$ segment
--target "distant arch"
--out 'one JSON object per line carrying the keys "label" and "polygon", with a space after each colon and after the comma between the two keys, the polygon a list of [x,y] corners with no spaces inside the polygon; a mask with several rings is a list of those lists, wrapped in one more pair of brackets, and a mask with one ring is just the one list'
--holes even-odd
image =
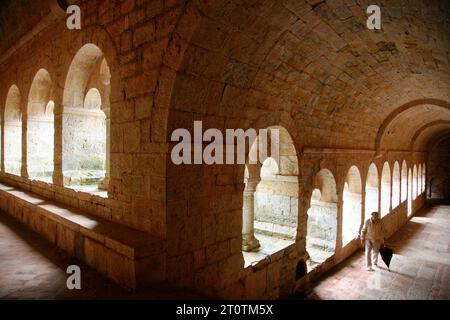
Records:
{"label": "distant arch", "polygon": [[16,175],[21,175],[22,161],[22,123],[21,94],[19,89],[16,85],[12,85],[8,91],[5,104],[4,119],[4,163],[5,172]]}

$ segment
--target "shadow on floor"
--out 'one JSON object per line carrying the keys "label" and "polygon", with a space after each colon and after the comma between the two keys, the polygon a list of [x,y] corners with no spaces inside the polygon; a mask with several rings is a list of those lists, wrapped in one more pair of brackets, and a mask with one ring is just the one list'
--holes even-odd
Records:
{"label": "shadow on floor", "polygon": [[[183,289],[166,286],[159,288],[154,288],[136,293],[124,289],[94,270],[78,259],[74,258],[55,246],[38,234],[0,210],[0,271],[0,299],[196,299],[203,298],[199,294]],[[81,290],[67,290],[66,280],[69,275],[66,272],[68,265],[78,265],[81,270]]]}

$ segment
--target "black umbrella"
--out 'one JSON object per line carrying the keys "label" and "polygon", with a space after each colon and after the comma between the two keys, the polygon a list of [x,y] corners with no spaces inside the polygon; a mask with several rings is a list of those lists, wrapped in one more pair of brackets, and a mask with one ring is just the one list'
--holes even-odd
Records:
{"label": "black umbrella", "polygon": [[385,247],[381,247],[379,251],[382,258],[382,259],[390,271],[389,267],[390,265],[391,260],[393,255],[393,251],[391,248]]}

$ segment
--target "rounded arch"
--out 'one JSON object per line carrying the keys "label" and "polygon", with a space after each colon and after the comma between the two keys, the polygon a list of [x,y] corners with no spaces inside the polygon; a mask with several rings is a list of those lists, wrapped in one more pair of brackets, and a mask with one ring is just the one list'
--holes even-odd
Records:
{"label": "rounded arch", "polygon": [[[393,122],[397,119],[403,114],[405,114],[417,107],[421,108],[427,105],[430,105],[438,108],[442,108],[450,110],[450,104],[443,100],[437,99],[427,98],[425,99],[419,99],[411,101],[397,108],[388,115],[380,126],[377,133],[375,140],[375,149],[377,154],[379,154],[382,148],[382,141],[389,133],[389,128]],[[434,120],[439,120],[439,115],[438,117]]]}
{"label": "rounded arch", "polygon": [[365,216],[367,217],[370,213],[375,211],[379,211],[379,200],[378,202],[379,193],[378,170],[374,162],[369,167],[366,179],[365,193]]}
{"label": "rounded arch", "polygon": [[446,134],[450,132],[450,120],[437,120],[432,122],[431,122],[424,125],[416,131],[411,141],[410,148],[411,151],[426,151],[429,147],[429,143],[435,138]]}
{"label": "rounded arch", "polygon": [[[295,146],[289,133],[283,126],[271,126],[266,129],[260,130],[249,149],[247,158],[249,159],[252,152],[256,152],[258,143],[264,141],[270,146],[265,155],[252,155],[258,160],[256,164],[251,164],[248,160],[244,171],[243,216],[242,245],[245,265],[255,262],[260,258],[274,253],[293,243],[297,235],[298,213],[298,196],[299,192],[298,179],[298,164]],[[245,253],[256,250],[263,254],[257,256]],[[271,144],[272,139],[280,144]],[[273,151],[274,147],[279,148],[277,152]]]}
{"label": "rounded arch", "polygon": [[342,239],[343,247],[358,237],[360,228],[362,223],[362,214],[361,210],[362,200],[362,182],[359,170],[356,166],[352,166],[348,171],[345,180],[343,195],[343,208],[342,231]]}
{"label": "rounded arch", "polygon": [[53,83],[51,77],[49,73],[46,69],[41,68],[37,72],[34,77],[31,85],[28,97],[27,114],[29,118],[38,117],[46,117],[46,107],[49,101],[53,100],[53,96],[52,92],[53,88]]}
{"label": "rounded arch", "polygon": [[418,181],[417,183],[418,197],[421,193],[422,195],[422,166],[421,162],[418,166]]}
{"label": "rounded arch", "polygon": [[381,198],[380,207],[381,215],[382,217],[386,215],[390,212],[391,202],[391,172],[390,167],[388,162],[386,161],[383,166],[381,180]]}
{"label": "rounded arch", "polygon": [[4,116],[5,122],[20,122],[22,117],[21,102],[21,94],[19,89],[16,85],[12,85],[9,89],[7,95],[7,97],[5,103]]}
{"label": "rounded arch", "polygon": [[425,192],[426,190],[426,165],[425,161],[422,165],[422,191]]}
{"label": "rounded arch", "polygon": [[29,91],[27,108],[28,112],[27,117],[27,173],[30,178],[48,182],[52,182],[54,151],[54,117],[53,112],[54,108],[53,95],[53,83],[49,72],[45,69],[41,68],[37,72],[34,77]]}
{"label": "rounded arch", "polygon": [[334,255],[336,249],[337,231],[337,188],[335,179],[331,171],[327,169],[321,169],[315,176],[313,183],[313,190],[311,196],[310,207],[307,212],[308,216],[307,223],[307,227],[306,248],[310,258],[309,263],[310,271],[324,262],[329,258]]}
{"label": "rounded arch", "polygon": [[73,186],[82,185],[98,185],[102,188],[107,188],[109,164],[109,122],[109,113],[111,86],[111,71],[102,50],[96,45],[92,43],[86,43],[78,50],[71,63],[66,77],[63,95],[63,166],[64,184]]}
{"label": "rounded arch", "polygon": [[417,166],[415,163],[413,167],[412,180],[412,198],[414,201],[417,197],[418,193],[418,183]]}
{"label": "rounded arch", "polygon": [[408,170],[408,193],[407,208],[407,212],[408,216],[411,216],[413,211],[412,210],[413,191],[413,179],[412,170],[410,167]]}
{"label": "rounded arch", "polygon": [[400,203],[401,183],[401,175],[400,166],[398,161],[395,161],[394,163],[392,175],[392,209],[396,208]]}
{"label": "rounded arch", "polygon": [[22,103],[20,90],[16,85],[12,85],[8,91],[4,111],[4,166],[5,172],[17,175],[21,175],[22,161],[22,110],[21,105]]}
{"label": "rounded arch", "polygon": [[401,177],[401,199],[402,203],[403,201],[407,200],[408,190],[408,169],[406,160],[403,160],[402,162]]}
{"label": "rounded arch", "polygon": [[84,109],[89,110],[101,110],[102,106],[102,100],[101,95],[98,89],[96,88],[92,88],[88,90],[84,99],[84,103],[83,105]]}

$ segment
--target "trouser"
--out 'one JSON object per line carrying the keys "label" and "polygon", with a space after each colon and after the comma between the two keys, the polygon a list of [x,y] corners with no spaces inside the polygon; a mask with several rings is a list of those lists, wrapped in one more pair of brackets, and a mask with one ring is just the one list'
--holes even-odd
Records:
{"label": "trouser", "polygon": [[365,240],[365,247],[366,267],[368,267],[368,268],[372,266],[372,263],[376,265],[378,262],[378,255],[381,243],[381,241]]}

